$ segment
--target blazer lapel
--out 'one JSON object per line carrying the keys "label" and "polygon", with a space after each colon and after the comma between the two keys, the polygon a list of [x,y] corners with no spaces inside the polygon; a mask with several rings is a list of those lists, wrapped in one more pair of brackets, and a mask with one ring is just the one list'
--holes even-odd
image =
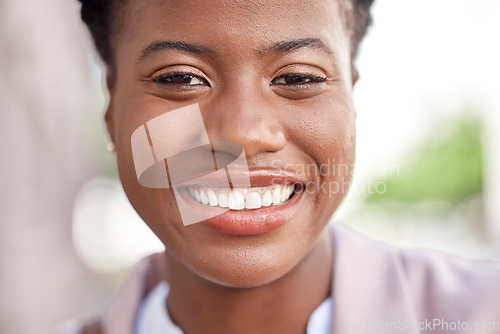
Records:
{"label": "blazer lapel", "polygon": [[[331,291],[333,300],[331,327],[331,334],[361,333],[377,333],[384,332],[384,324],[401,321],[413,321],[417,319],[417,315],[414,309],[410,290],[405,275],[404,263],[397,252],[391,252],[389,248],[367,240],[342,227],[335,223],[332,229],[334,244],[334,260]],[[420,333],[418,330],[413,333]]]}

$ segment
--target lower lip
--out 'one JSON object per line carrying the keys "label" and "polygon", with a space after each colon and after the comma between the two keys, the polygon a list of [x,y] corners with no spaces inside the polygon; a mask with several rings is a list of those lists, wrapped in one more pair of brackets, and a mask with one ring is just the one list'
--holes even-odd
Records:
{"label": "lower lip", "polygon": [[[201,204],[189,195],[186,189],[178,192],[184,201],[189,204],[192,209],[207,213],[214,217],[200,222],[205,226],[219,233],[231,235],[245,236],[263,234],[277,229],[286,223],[296,210],[302,197],[302,193],[295,193],[286,203],[279,205],[274,205],[257,209],[245,210],[227,210],[227,208],[213,207]],[[218,210],[220,215],[216,215]]]}

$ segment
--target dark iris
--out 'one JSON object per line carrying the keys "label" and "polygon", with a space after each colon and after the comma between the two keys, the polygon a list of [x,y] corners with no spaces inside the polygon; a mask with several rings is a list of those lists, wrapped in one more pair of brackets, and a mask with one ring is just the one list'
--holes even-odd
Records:
{"label": "dark iris", "polygon": [[153,79],[155,82],[166,83],[171,83],[185,85],[196,85],[205,84],[204,80],[196,76],[190,74],[184,73],[170,73],[166,74],[162,74],[158,76]]}
{"label": "dark iris", "polygon": [[277,78],[272,81],[272,84],[299,85],[311,82],[324,82],[325,80],[324,78],[307,75],[287,74]]}

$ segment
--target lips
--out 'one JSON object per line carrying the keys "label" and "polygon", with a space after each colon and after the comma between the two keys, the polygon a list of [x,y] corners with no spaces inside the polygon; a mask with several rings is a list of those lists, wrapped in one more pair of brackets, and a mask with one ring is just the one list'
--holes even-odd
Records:
{"label": "lips", "polygon": [[297,175],[283,170],[268,169],[241,172],[230,171],[233,176],[236,172],[241,177],[245,176],[250,179],[250,187],[236,187],[229,189],[220,186],[220,179],[204,179],[202,184],[186,184],[179,188],[180,199],[184,201],[191,209],[201,214],[205,213],[213,218],[202,221],[203,225],[217,232],[232,235],[253,235],[266,233],[276,229],[285,224],[297,209],[303,194],[294,190],[304,183]]}

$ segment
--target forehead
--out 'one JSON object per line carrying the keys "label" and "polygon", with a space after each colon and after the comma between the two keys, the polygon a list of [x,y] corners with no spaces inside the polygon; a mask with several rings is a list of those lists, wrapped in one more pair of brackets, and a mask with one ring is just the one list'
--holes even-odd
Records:
{"label": "forehead", "polygon": [[281,41],[311,38],[318,38],[337,53],[348,53],[349,47],[341,7],[337,0],[236,0],[231,1],[225,0],[129,0],[121,20],[120,34],[114,45],[125,55],[139,57],[138,50],[157,40],[185,41],[194,44],[207,45],[216,50],[230,50],[244,53],[251,49],[260,50],[267,45]]}

